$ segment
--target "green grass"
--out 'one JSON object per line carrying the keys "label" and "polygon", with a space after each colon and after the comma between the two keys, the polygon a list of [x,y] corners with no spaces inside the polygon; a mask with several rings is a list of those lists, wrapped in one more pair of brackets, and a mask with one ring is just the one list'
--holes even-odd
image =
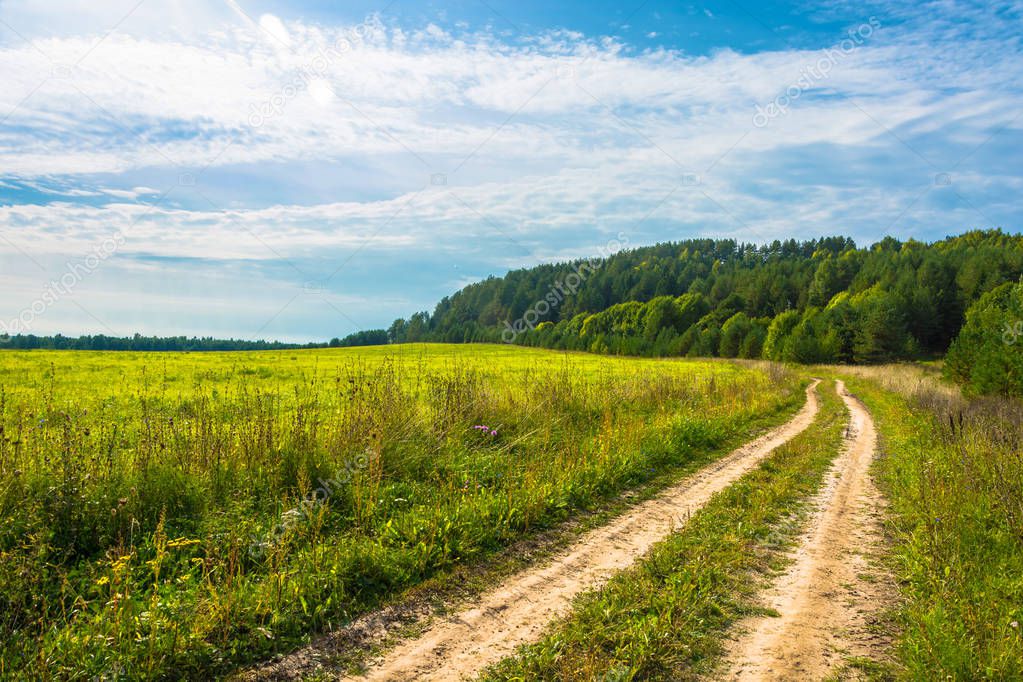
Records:
{"label": "green grass", "polygon": [[718,362],[622,359],[494,346],[433,346],[254,353],[164,354],[60,352],[3,352],[0,362],[0,675],[78,679],[118,675],[138,679],[216,676],[300,643],[453,566],[479,561],[529,533],[552,526],[578,510],[599,507],[624,489],[642,486],[706,458],[755,428],[791,412],[803,401],[797,378],[785,373]]}
{"label": "green grass", "polygon": [[883,454],[877,465],[881,483],[890,502],[890,531],[893,537],[892,560],[904,598],[894,613],[901,633],[894,653],[898,665],[892,674],[906,680],[1023,679],[1023,428],[1020,403],[999,399],[965,400],[954,391],[906,367],[859,372],[859,377],[848,382],[871,410],[881,433]]}
{"label": "green grass", "polygon": [[755,577],[770,572],[783,558],[784,550],[798,532],[798,521],[808,499],[819,487],[840,446],[848,414],[829,381],[819,387],[822,408],[814,424],[729,488],[715,496],[682,530],[659,544],[637,566],[612,578],[604,588],[581,598],[569,618],[557,624],[539,643],[525,647],[520,654],[493,667],[484,677],[489,680],[631,680],[635,679],[678,680],[694,678],[712,669],[726,628],[740,617],[758,611],[752,599],[759,581]]}

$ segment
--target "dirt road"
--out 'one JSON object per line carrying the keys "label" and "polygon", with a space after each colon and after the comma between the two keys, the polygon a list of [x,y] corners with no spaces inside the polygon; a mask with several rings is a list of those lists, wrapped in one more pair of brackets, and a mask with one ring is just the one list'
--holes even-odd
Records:
{"label": "dirt road", "polygon": [[739,638],[732,644],[722,678],[737,680],[820,680],[841,671],[846,655],[876,659],[886,647],[883,637],[871,631],[871,624],[887,601],[890,584],[871,562],[882,540],[880,519],[882,500],[868,473],[876,448],[876,431],[870,415],[860,402],[849,394],[840,380],[836,386],[851,414],[851,439],[834,463],[825,484],[813,502],[814,511],[795,551],[794,562],[764,595],[764,605],[777,611],[779,616],[752,619],[738,626]]}
{"label": "dirt road", "polygon": [[420,637],[403,643],[371,663],[365,676],[350,679],[367,680],[452,680],[471,675],[514,652],[519,645],[537,639],[551,621],[569,612],[573,597],[599,585],[646,553],[651,546],[685,523],[689,515],[768,456],[775,449],[808,427],[817,413],[816,382],[807,389],[807,402],[798,414],[786,424],[749,443],[604,526],[591,531],[546,564],[515,574],[464,611],[433,621]]}

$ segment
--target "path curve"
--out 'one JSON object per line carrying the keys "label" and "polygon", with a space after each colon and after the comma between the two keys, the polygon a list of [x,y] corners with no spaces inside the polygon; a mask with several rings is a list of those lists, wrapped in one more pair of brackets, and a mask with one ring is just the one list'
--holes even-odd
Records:
{"label": "path curve", "polygon": [[795,561],[763,597],[764,605],[778,612],[778,617],[759,617],[739,625],[740,638],[731,645],[725,668],[729,680],[821,680],[841,670],[847,656],[862,656],[875,659],[885,650],[887,642],[869,627],[886,604],[888,582],[874,578],[866,579],[866,574],[878,571],[870,564],[882,542],[882,498],[869,475],[877,440],[875,425],[863,403],[848,393],[842,381],[836,381],[836,388],[850,412],[850,441],[834,462],[821,491],[812,500],[813,513],[795,551]]}
{"label": "path curve", "polygon": [[453,680],[472,675],[513,653],[518,646],[538,639],[550,622],[569,613],[574,597],[605,582],[615,573],[627,567],[659,541],[685,523],[691,513],[703,506],[709,499],[756,466],[774,450],[807,428],[814,420],[818,407],[815,381],[806,389],[806,404],[789,422],[746,444],[604,526],[588,532],[550,562],[513,575],[491,591],[482,595],[471,607],[432,622],[421,636],[398,645],[379,659],[371,661],[365,674],[350,680]]}

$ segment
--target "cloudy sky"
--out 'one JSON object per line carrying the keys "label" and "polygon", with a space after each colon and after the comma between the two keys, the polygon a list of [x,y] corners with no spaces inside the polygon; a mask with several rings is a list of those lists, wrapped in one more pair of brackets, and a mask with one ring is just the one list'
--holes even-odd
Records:
{"label": "cloudy sky", "polygon": [[39,333],[178,334],[316,341],[378,326],[427,308],[465,283],[527,265],[597,253],[619,234],[632,246],[696,236],[728,237],[754,242],[846,233],[864,245],[884,237],[934,239],[980,226],[1020,231],[1023,214],[1023,2],[816,2],[605,0],[554,3],[534,0],[356,0],[342,4],[320,0],[0,0],[0,321],[9,330]]}

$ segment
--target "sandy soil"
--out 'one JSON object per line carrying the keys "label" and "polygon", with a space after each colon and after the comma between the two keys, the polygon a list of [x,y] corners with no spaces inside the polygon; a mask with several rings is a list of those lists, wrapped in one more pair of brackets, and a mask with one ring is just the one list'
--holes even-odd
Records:
{"label": "sandy soil", "polygon": [[756,465],[778,447],[811,425],[817,411],[816,383],[807,390],[807,403],[791,421],[742,447],[653,498],[640,504],[608,524],[584,534],[577,542],[545,564],[516,574],[463,610],[430,623],[421,636],[401,644],[370,664],[365,676],[350,678],[361,680],[454,680],[470,676],[513,652],[521,644],[536,640],[551,621],[568,613],[574,596],[603,584],[610,576],[630,565],[664,537],[685,523],[691,513]]}
{"label": "sandy soil", "polygon": [[876,561],[882,539],[881,516],[883,501],[868,472],[876,449],[876,431],[870,415],[860,401],[850,395],[840,380],[836,386],[851,414],[848,443],[834,463],[825,484],[812,503],[814,511],[796,549],[793,563],[765,594],[764,605],[777,611],[779,615],[752,619],[738,626],[739,638],[731,644],[721,680],[818,680],[838,674],[845,678],[856,674],[844,666],[847,657],[881,658],[889,642],[872,628],[891,593],[891,581]]}

